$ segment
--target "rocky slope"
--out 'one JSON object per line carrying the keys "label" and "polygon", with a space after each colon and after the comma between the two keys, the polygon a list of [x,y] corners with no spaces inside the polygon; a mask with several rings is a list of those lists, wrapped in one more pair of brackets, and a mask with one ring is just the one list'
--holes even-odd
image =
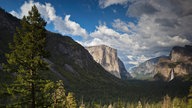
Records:
{"label": "rocky slope", "polygon": [[127,72],[123,63],[118,57],[117,54],[117,50],[105,45],[101,45],[97,46],[91,46],[86,48],[92,56],[95,61],[100,64],[101,64],[102,67],[110,73],[115,76],[122,79],[127,79],[131,77],[129,73]]}
{"label": "rocky slope", "polygon": [[[107,72],[104,68],[94,61],[92,57],[86,49],[82,46],[69,37],[47,31],[47,49],[50,53],[50,58],[46,61],[51,65],[50,70],[43,73],[42,74],[45,78],[53,80],[60,80],[58,79],[64,80],[66,89],[70,90],[82,96],[85,96],[85,98],[91,97],[96,93],[100,94],[100,97],[104,92],[106,96],[114,91],[117,91],[117,88],[119,88],[123,87],[124,83],[120,80]],[[0,60],[0,64],[5,62],[5,56],[4,58],[5,53],[9,52],[8,43],[12,42],[14,31],[15,33],[16,27],[20,27],[20,20],[14,17],[0,8]],[[1,79],[6,79],[5,73],[0,70],[0,81],[5,81]],[[105,92],[103,91],[101,90],[105,90]]]}
{"label": "rocky slope", "polygon": [[156,73],[155,71],[155,67],[157,64],[159,60],[159,59],[164,58],[169,58],[166,56],[162,56],[154,58],[153,58],[146,61],[140,64],[138,64],[140,65],[131,69],[131,76],[132,74],[133,78],[138,79],[144,79],[142,80],[147,79],[152,79]]}
{"label": "rocky slope", "polygon": [[159,59],[157,66],[155,68],[155,72],[157,72],[157,75],[155,75],[155,79],[160,79],[158,78],[165,80],[170,80],[171,72],[172,69],[174,69],[174,76],[178,77],[187,75],[191,75],[192,73],[192,46],[187,45],[183,47],[179,47],[177,46],[172,48],[171,53],[170,51],[170,56],[169,58],[165,58]]}

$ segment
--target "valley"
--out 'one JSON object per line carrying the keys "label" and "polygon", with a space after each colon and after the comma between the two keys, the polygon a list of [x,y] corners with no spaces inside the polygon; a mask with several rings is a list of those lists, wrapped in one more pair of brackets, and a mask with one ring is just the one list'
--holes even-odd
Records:
{"label": "valley", "polygon": [[[103,105],[117,102],[119,101],[132,103],[136,105],[140,101],[143,103],[155,104],[163,101],[164,96],[168,95],[172,99],[176,98],[184,99],[188,96],[190,92],[189,90],[192,84],[192,46],[188,45],[181,47],[174,47],[170,52],[170,57],[164,56],[158,57],[147,61],[134,68],[132,73],[127,72],[123,63],[117,55],[117,50],[109,47],[105,45],[97,46],[85,47],[74,41],[71,37],[63,35],[46,30],[46,50],[49,51],[49,58],[44,60],[49,66],[49,70],[43,71],[40,75],[43,79],[50,80],[54,82],[61,80],[64,82],[64,86],[67,92],[73,92],[77,100],[79,106],[83,100],[86,105],[93,103]],[[6,59],[5,54],[11,51],[8,46],[9,42],[13,42],[13,36],[16,30],[16,27],[21,28],[20,20],[6,12],[6,11],[0,8],[0,64],[6,63]],[[11,75],[3,70],[2,66],[0,66],[0,89],[3,90],[7,87],[3,85],[12,83]],[[6,98],[5,101],[2,97],[7,95],[6,93],[0,92],[1,99],[0,100],[0,106],[6,105]],[[175,77],[170,80],[170,72],[173,67]]]}

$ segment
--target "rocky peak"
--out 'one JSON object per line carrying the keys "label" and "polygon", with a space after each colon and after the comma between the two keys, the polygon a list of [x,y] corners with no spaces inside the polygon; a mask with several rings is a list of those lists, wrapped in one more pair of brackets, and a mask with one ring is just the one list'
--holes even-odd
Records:
{"label": "rocky peak", "polygon": [[166,59],[160,59],[155,69],[155,70],[158,74],[159,75],[162,77],[163,77],[163,79],[168,81],[170,78],[171,73],[170,73],[173,69],[174,73],[174,77],[179,77],[187,75],[192,74],[192,46],[188,45],[187,45],[183,47],[181,47],[177,46],[172,48],[172,49],[170,53],[170,57]]}
{"label": "rocky peak", "polygon": [[130,77],[130,75],[126,70],[122,61],[118,58],[117,54],[117,50],[105,45],[101,45],[97,46],[93,46],[89,47],[86,48],[93,57],[94,60],[98,63],[106,70],[112,74],[119,78],[126,79],[129,77]]}

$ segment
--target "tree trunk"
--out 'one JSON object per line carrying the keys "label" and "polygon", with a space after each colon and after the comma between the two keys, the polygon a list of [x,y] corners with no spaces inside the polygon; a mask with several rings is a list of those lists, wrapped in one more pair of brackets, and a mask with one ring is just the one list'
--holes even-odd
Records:
{"label": "tree trunk", "polygon": [[32,84],[31,94],[32,96],[32,101],[31,108],[35,108],[35,87],[33,86],[35,86],[33,82]]}

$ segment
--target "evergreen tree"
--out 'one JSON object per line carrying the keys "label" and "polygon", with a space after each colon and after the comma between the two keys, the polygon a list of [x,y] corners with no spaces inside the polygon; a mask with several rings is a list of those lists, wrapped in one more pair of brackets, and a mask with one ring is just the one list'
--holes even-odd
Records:
{"label": "evergreen tree", "polygon": [[175,108],[181,108],[181,102],[182,102],[179,98],[175,97],[172,102],[172,107]]}
{"label": "evergreen tree", "polygon": [[41,93],[38,94],[38,101],[37,106],[41,106],[46,108],[51,106],[53,102],[52,95],[52,94],[54,91],[54,87],[55,83],[49,80],[46,80],[46,83],[43,85],[45,86],[40,89]]}
{"label": "evergreen tree", "polygon": [[17,28],[17,30],[14,36],[13,42],[9,45],[11,50],[10,53],[6,54],[7,62],[6,66],[4,64],[4,69],[9,72],[13,72],[13,75],[14,83],[10,85],[10,89],[12,89],[12,92],[15,96],[16,101],[17,99],[17,105],[19,105],[27,107],[35,108],[38,102],[38,94],[42,94],[40,92],[46,82],[46,81],[41,78],[41,72],[45,72],[47,68],[47,64],[44,62],[43,58],[47,58],[47,51],[45,50],[46,40],[46,31],[45,29],[46,23],[41,17],[36,6],[33,6],[31,11],[29,11],[29,15],[26,17],[24,16],[21,21],[21,28]]}
{"label": "evergreen tree", "polygon": [[76,100],[73,93],[69,92],[67,98],[67,108],[77,108],[77,105]]}
{"label": "evergreen tree", "polygon": [[53,102],[54,100],[53,107],[55,108],[59,107],[60,108],[66,108],[67,104],[66,97],[66,92],[65,94],[66,90],[65,92],[63,81],[60,80],[56,82],[56,85],[54,93],[52,95]]}

